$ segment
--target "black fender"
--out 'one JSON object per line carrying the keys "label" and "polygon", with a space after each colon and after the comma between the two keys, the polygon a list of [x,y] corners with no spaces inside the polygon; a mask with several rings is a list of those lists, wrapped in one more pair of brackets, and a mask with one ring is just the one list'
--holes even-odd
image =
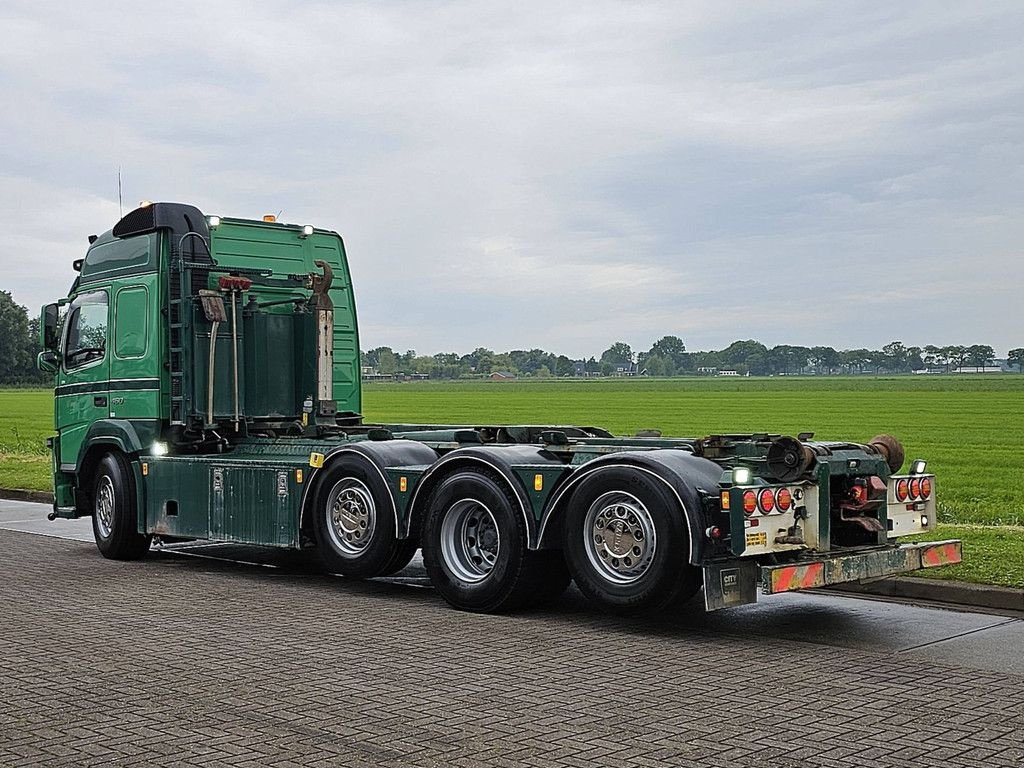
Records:
{"label": "black fender", "polygon": [[[135,422],[124,419],[101,419],[92,423],[81,444],[73,471],[76,477],[75,488],[76,514],[81,516],[91,514],[83,505],[85,497],[76,491],[81,489],[89,493],[94,473],[103,455],[114,450],[124,454],[132,475],[138,522],[138,532],[145,533],[145,499],[144,484],[138,457],[153,443],[149,433],[149,422],[144,422],[143,435],[140,435]],[[67,471],[66,466],[62,461],[61,471]]]}
{"label": "black fender", "polygon": [[363,459],[379,473],[390,493],[392,510],[396,526],[400,538],[406,538],[407,534],[402,529],[399,518],[399,501],[387,480],[385,469],[389,467],[427,465],[433,464],[437,459],[437,452],[422,443],[416,441],[397,439],[398,440],[376,441],[370,440],[339,445],[325,452],[323,464],[318,468],[313,470],[304,488],[300,506],[299,530],[311,533],[309,526],[311,519],[309,511],[315,500],[327,468],[344,456],[355,456]]}
{"label": "black fender", "polygon": [[543,547],[560,547],[561,519],[573,494],[582,480],[608,467],[633,467],[646,473],[666,485],[678,501],[689,531],[689,563],[698,565],[703,557],[705,521],[702,494],[716,495],[723,468],[711,461],[679,449],[659,449],[650,451],[625,452],[606,455],[582,465],[553,491],[545,507],[538,531],[538,546]]}
{"label": "black fender", "polygon": [[61,471],[73,471],[78,474],[87,473],[91,468],[89,464],[90,456],[97,453],[97,447],[109,447],[98,450],[102,454],[112,446],[132,459],[144,449],[144,442],[133,422],[125,419],[100,419],[91,424],[81,444],[74,468],[69,467],[62,461]]}
{"label": "black fender", "polygon": [[527,490],[514,470],[514,466],[531,465],[551,465],[564,466],[565,461],[538,445],[508,445],[471,446],[454,450],[435,463],[420,479],[415,488],[410,504],[410,512],[406,517],[407,528],[403,535],[417,535],[433,491],[445,477],[456,471],[464,469],[489,470],[500,477],[517,499],[517,506],[523,517],[527,532],[529,549],[536,549],[538,545],[538,522],[532,511],[532,507]]}

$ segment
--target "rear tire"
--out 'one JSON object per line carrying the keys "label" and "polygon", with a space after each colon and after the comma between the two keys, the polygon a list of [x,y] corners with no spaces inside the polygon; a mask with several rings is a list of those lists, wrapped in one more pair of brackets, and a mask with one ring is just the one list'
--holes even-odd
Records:
{"label": "rear tire", "polygon": [[516,498],[498,476],[483,472],[461,471],[446,478],[433,494],[423,527],[422,543],[424,564],[433,585],[448,603],[461,610],[486,613],[506,612],[552,600],[563,592],[569,583],[568,571],[558,551],[529,551],[527,543],[527,529]]}
{"label": "rear tire", "polygon": [[689,529],[678,501],[665,484],[638,469],[630,467],[612,467],[596,472],[584,480],[573,495],[567,511],[565,551],[570,571],[581,592],[606,611],[621,615],[652,613],[692,597],[699,589],[699,569],[689,564]]}
{"label": "rear tire", "polygon": [[388,575],[404,568],[415,553],[415,541],[398,540],[392,497],[379,472],[363,460],[344,457],[329,466],[319,488],[314,505],[314,531],[318,553],[328,571],[356,578],[366,578]]}
{"label": "rear tire", "polygon": [[135,493],[130,468],[122,453],[111,453],[104,456],[99,464],[92,491],[93,512],[92,525],[97,548],[105,558],[120,560],[134,560],[142,558],[150,547],[151,537],[137,532],[138,516],[135,501]]}

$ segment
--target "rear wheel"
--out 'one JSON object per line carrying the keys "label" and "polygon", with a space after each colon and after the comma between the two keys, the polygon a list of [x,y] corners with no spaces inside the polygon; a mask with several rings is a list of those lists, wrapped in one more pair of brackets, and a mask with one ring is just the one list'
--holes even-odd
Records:
{"label": "rear wheel", "polygon": [[122,560],[134,560],[143,557],[149,549],[151,538],[137,532],[138,519],[130,467],[124,457],[118,453],[110,453],[103,457],[98,466],[92,493],[93,508],[92,523],[95,541],[100,552],[106,558]]}
{"label": "rear wheel", "polygon": [[664,484],[641,470],[627,467],[614,467],[596,472],[584,480],[573,496],[567,512],[565,552],[573,577],[582,592],[605,610],[620,614],[636,614],[653,612],[692,597],[699,588],[699,570],[688,563],[689,531],[679,502]]}
{"label": "rear wheel", "polygon": [[424,564],[432,582],[447,602],[459,609],[478,612],[504,612],[552,600],[563,592],[568,584],[570,576],[558,551],[529,551],[527,544],[527,529],[516,498],[499,478],[489,473],[463,471],[454,474],[444,480],[433,495],[423,528],[423,552]]}
{"label": "rear wheel", "polygon": [[348,576],[364,578],[388,575],[404,568],[415,553],[416,543],[398,539],[392,497],[379,472],[364,461],[345,457],[330,465],[320,485],[314,507],[314,531],[319,555],[328,570]]}

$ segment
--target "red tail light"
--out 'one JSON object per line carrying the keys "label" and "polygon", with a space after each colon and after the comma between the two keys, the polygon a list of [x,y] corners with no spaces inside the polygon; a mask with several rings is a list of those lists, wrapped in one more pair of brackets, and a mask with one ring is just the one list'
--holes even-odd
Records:
{"label": "red tail light", "polygon": [[743,501],[743,509],[745,514],[749,515],[756,511],[757,507],[757,494],[752,490],[748,490],[743,493],[742,499]]}
{"label": "red tail light", "polygon": [[759,505],[763,513],[768,514],[773,511],[775,504],[775,497],[773,491],[767,488],[760,492],[759,499]]}
{"label": "red tail light", "polygon": [[921,483],[920,478],[915,477],[909,481],[909,491],[911,499],[919,499],[921,496]]}
{"label": "red tail light", "polygon": [[791,492],[786,488],[781,488],[776,495],[776,502],[777,506],[780,511],[788,511],[792,506],[793,501]]}
{"label": "red tail light", "polygon": [[922,500],[926,500],[930,497],[932,490],[932,483],[931,479],[926,477],[921,479],[920,486],[920,491]]}
{"label": "red tail light", "polygon": [[896,484],[896,497],[899,502],[906,502],[909,496],[909,483],[907,479],[899,479]]}

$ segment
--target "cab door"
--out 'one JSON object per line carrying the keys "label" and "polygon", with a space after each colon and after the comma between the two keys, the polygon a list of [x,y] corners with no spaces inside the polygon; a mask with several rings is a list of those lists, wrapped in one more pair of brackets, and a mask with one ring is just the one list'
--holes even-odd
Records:
{"label": "cab door", "polygon": [[55,419],[60,448],[60,471],[71,472],[76,468],[82,443],[92,423],[109,415],[110,364],[108,351],[109,343],[109,300],[107,290],[98,290],[78,295],[69,305],[62,337],[60,366],[57,377]]}

